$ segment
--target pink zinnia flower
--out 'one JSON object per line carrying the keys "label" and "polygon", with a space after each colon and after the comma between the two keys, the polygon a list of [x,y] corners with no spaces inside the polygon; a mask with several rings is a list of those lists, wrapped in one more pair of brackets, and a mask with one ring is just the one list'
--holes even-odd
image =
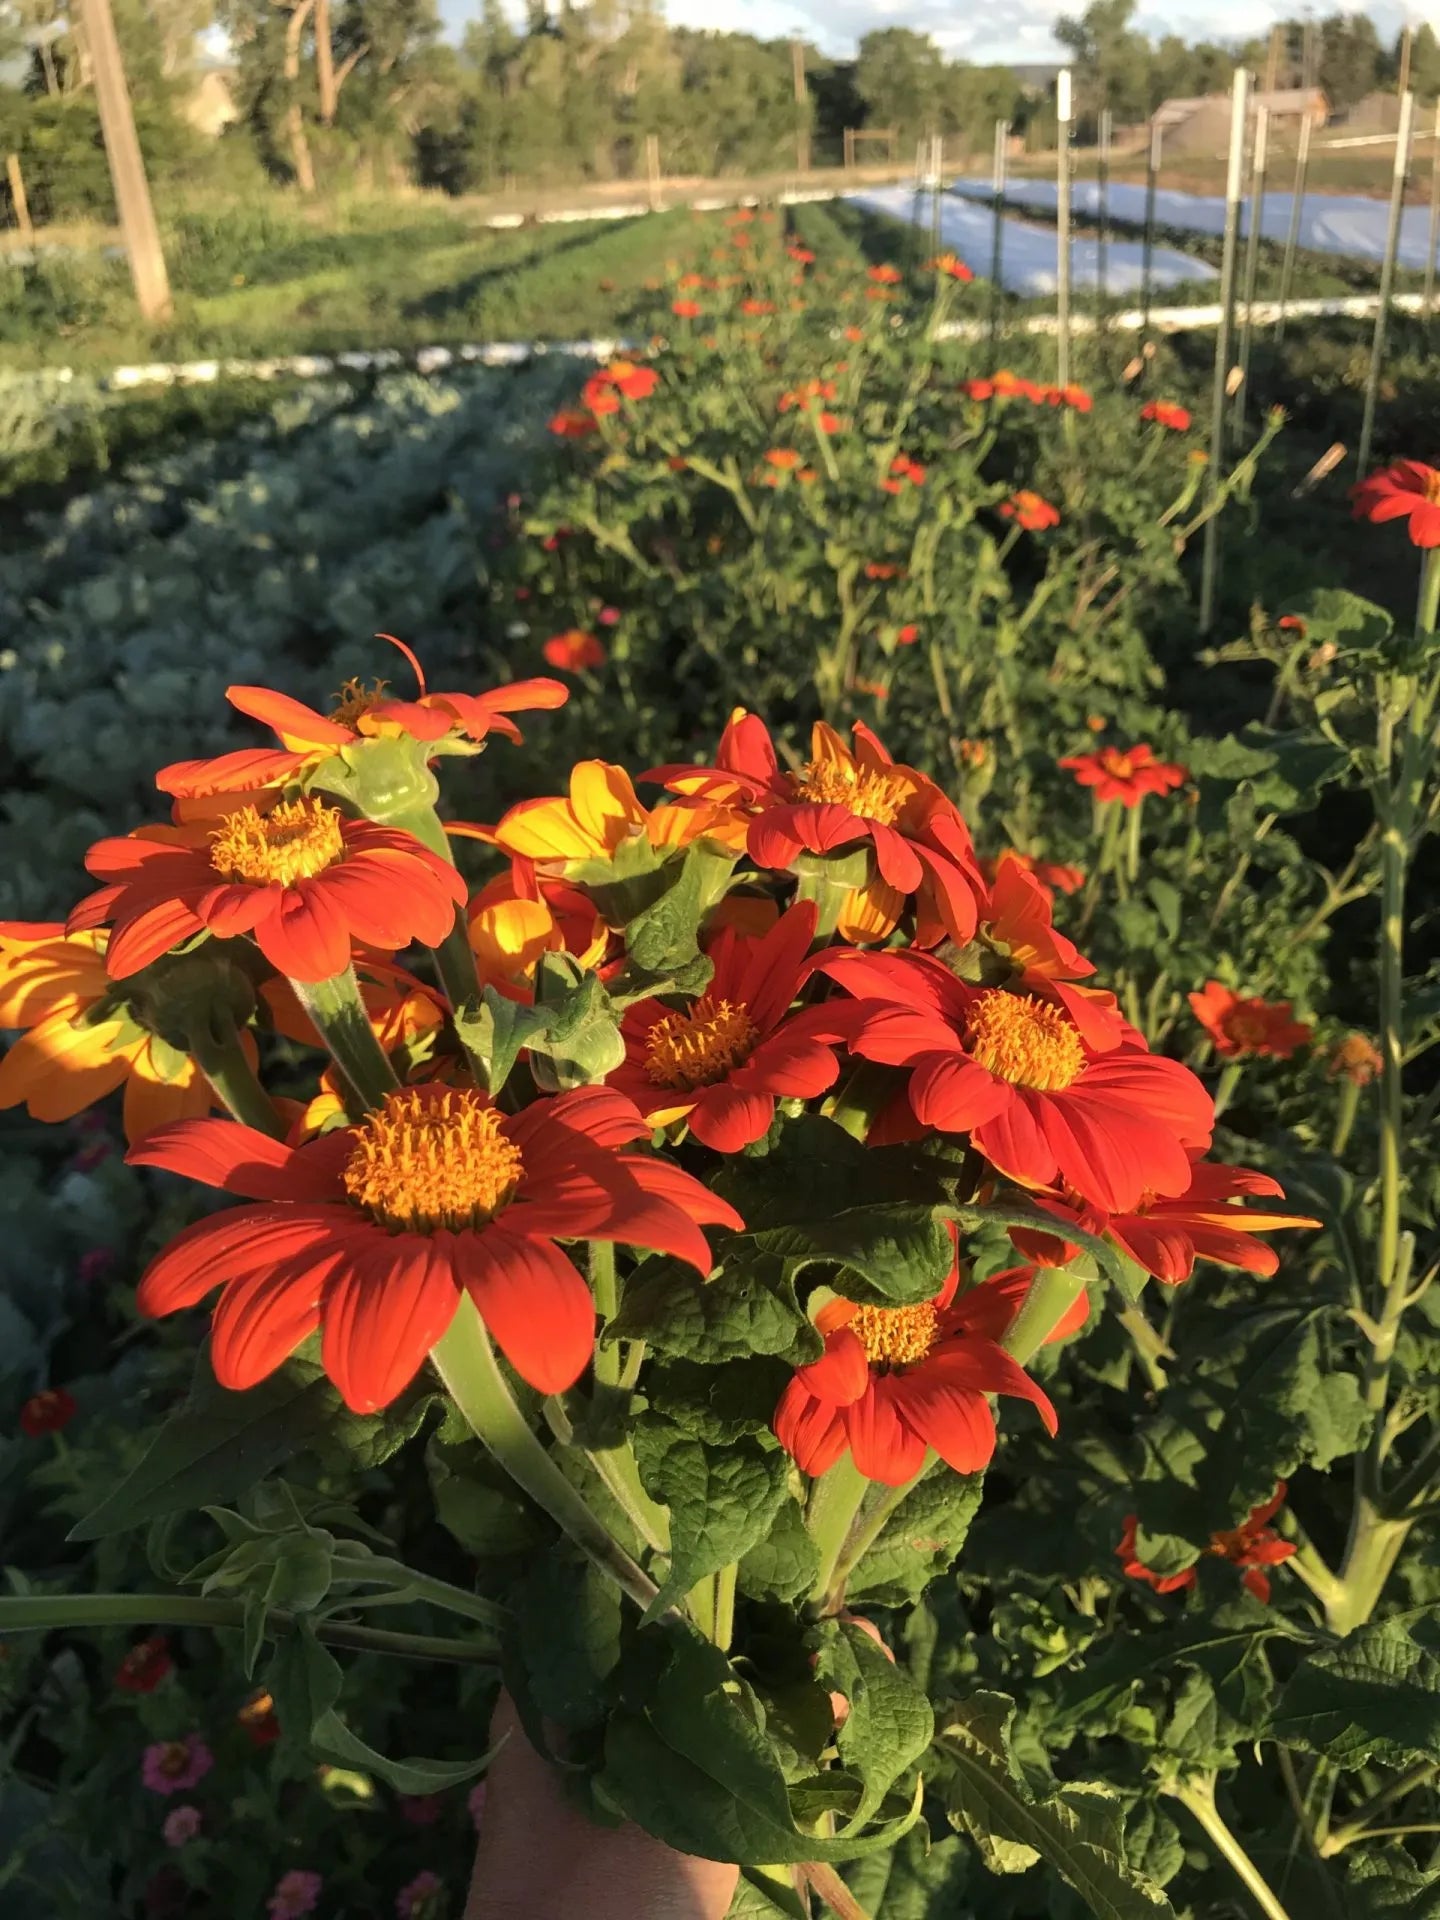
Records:
{"label": "pink zinnia flower", "polygon": [[396,1913],[399,1920],[421,1920],[435,1910],[430,1905],[431,1897],[443,1892],[443,1884],[437,1875],[429,1870],[423,1870],[396,1897]]}
{"label": "pink zinnia flower", "polygon": [[315,1910],[323,1884],[323,1877],[315,1871],[295,1869],[283,1875],[267,1903],[267,1911],[272,1920],[301,1920]]}
{"label": "pink zinnia flower", "polygon": [[196,1836],[202,1826],[202,1815],[197,1807],[187,1804],[172,1809],[166,1816],[162,1830],[165,1842],[169,1847],[178,1849]]}
{"label": "pink zinnia flower", "polygon": [[164,1796],[192,1789],[214,1766],[213,1754],[198,1733],[191,1733],[182,1740],[159,1742],[146,1747],[142,1762],[142,1782],[148,1790]]}

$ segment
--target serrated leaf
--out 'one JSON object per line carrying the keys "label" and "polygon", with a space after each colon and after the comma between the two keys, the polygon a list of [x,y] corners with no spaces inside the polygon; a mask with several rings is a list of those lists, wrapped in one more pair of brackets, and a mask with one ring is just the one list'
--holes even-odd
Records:
{"label": "serrated leaf", "polygon": [[781,1396],[793,1372],[783,1360],[771,1355],[756,1355],[712,1366],[676,1359],[655,1363],[647,1374],[647,1390],[652,1403],[663,1408],[668,1417],[700,1439],[713,1444],[725,1444],[745,1434],[768,1431]]}
{"label": "serrated leaf", "polygon": [[627,1279],[619,1312],[607,1329],[607,1337],[645,1341],[654,1351],[706,1364],[717,1364],[752,1354],[785,1356],[798,1364],[818,1358],[824,1344],[798,1305],[793,1281],[779,1258],[761,1253],[745,1236],[712,1237],[718,1264],[709,1279],[701,1279],[690,1266],[668,1256],[651,1256]]}
{"label": "serrated leaf", "polygon": [[1173,1911],[1163,1892],[1128,1865],[1123,1844],[1123,1807],[1117,1793],[1100,1785],[1069,1785],[1039,1796],[1031,1791],[1014,1760],[1009,1737],[1015,1703],[1001,1694],[979,1693],[948,1711],[936,1742],[947,1768],[946,1789],[954,1788],[949,1809],[952,1824],[990,1851],[991,1865],[997,1864],[996,1847],[1012,1849],[1008,1870],[1019,1871],[1041,1858],[1082,1896],[1099,1920],[1173,1920]]}
{"label": "serrated leaf", "polygon": [[393,1760],[374,1749],[352,1732],[336,1710],[344,1679],[338,1663],[304,1625],[300,1631],[280,1642],[266,1673],[266,1685],[276,1702],[278,1716],[288,1735],[294,1729],[318,1759],[339,1766],[356,1768],[385,1781],[401,1793],[419,1795],[435,1793],[471,1780],[490,1763],[493,1749],[472,1760],[455,1761],[412,1758]]}
{"label": "serrated leaf", "polygon": [[787,1493],[788,1457],[773,1445],[769,1450],[747,1437],[720,1448],[709,1446],[668,1422],[646,1416],[635,1430],[636,1458],[647,1493],[670,1510],[670,1570],[660,1592],[645,1613],[647,1622],[683,1599],[696,1583],[735,1561],[765,1537]]}
{"label": "serrated leaf", "polygon": [[160,1429],[137,1467],[70,1531],[72,1540],[91,1540],[132,1529],[164,1515],[226,1501],[242,1493],[304,1450],[343,1456],[363,1467],[378,1465],[418,1430],[435,1396],[423,1391],[374,1417],[350,1413],[308,1348],[302,1348],[282,1369],[246,1393],[230,1392],[216,1382],[205,1352],[201,1354],[187,1399]]}
{"label": "serrated leaf", "polygon": [[934,1734],[934,1716],[928,1700],[905,1670],[855,1622],[833,1623],[821,1647],[816,1674],[826,1686],[844,1695],[851,1709],[838,1728],[836,1740],[841,1763],[863,1780],[863,1792],[845,1831],[857,1831],[872,1816],[892,1789],[928,1749]]}
{"label": "serrated leaf", "polygon": [[811,1591],[818,1575],[819,1561],[813,1538],[805,1527],[803,1513],[797,1501],[790,1497],[782,1503],[765,1537],[750,1548],[740,1560],[737,1579],[739,1590],[751,1598],[796,1602]]}
{"label": "serrated leaf", "polygon": [[1299,1664],[1283,1690],[1272,1720],[1273,1736],[1283,1744],[1321,1755],[1342,1768],[1358,1767],[1372,1761],[1399,1765],[1440,1752],[1440,1630],[1433,1608],[1423,1608],[1357,1629],[1337,1646],[1320,1648]]}
{"label": "serrated leaf", "polygon": [[698,955],[698,936],[703,917],[723,893],[739,854],[705,837],[692,843],[678,862],[672,862],[665,872],[673,877],[665,889],[625,924],[625,949],[632,965],[643,972],[656,974],[689,966]]}
{"label": "serrated leaf", "polygon": [[896,1606],[917,1602],[927,1586],[950,1566],[960,1552],[970,1526],[980,1506],[984,1475],[961,1476],[940,1465],[932,1470],[906,1496],[879,1537],[848,1578],[847,1599]]}
{"label": "serrated leaf", "polygon": [[471,1009],[457,1010],[454,1015],[456,1030],[468,1054],[486,1064],[485,1086],[493,1096],[503,1089],[521,1051],[545,1033],[554,1019],[553,1011],[512,1000],[487,983],[478,1005]]}

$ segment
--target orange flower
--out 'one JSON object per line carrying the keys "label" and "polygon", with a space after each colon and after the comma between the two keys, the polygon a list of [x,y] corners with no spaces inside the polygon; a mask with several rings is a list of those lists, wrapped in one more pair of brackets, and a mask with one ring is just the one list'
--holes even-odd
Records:
{"label": "orange flower", "polygon": [[860,721],[853,725],[854,751],[823,721],[812,727],[811,759],[799,773],[782,772],[770,734],[758,717],[737,708],[725,730],[714,766],[668,765],[646,775],[686,797],[744,810],[750,817],[745,844],[750,857],[759,867],[787,871],[804,854],[825,854],[871,846],[873,875],[848,895],[837,924],[844,939],[865,943],[885,938],[898,922],[909,895],[916,899],[916,941],[929,946],[948,935],[963,946],[974,934],[983,887],[968,829],[958,810],[933,782],[911,767],[894,762],[875,734]]}
{"label": "orange flower", "polygon": [[900,283],[903,277],[900,270],[889,264],[878,264],[867,269],[867,277],[877,285],[891,286]]}
{"label": "orange flower", "polygon": [[864,569],[865,577],[872,580],[887,581],[903,575],[906,570],[900,564],[879,562],[868,562]]}
{"label": "orange flower", "polygon": [[990,1463],[997,1439],[990,1394],[1028,1398],[1053,1436],[1058,1424],[1050,1399],[999,1343],[1028,1291],[1030,1269],[1017,1269],[956,1295],[961,1272],[958,1259],[941,1291],[930,1301],[894,1308],[862,1306],[840,1297],[820,1308],[815,1325],[826,1341],[822,1358],[797,1370],[781,1397],[773,1423],[776,1436],[806,1474],[821,1476],[849,1453],[860,1475],[886,1485],[901,1486],[919,1472],[931,1447],[954,1472],[974,1474]]}
{"label": "orange flower", "polygon": [[864,339],[864,329],[851,325],[844,329],[844,337],[850,342],[858,342]]}
{"label": "orange flower", "polygon": [[767,451],[763,459],[774,468],[784,471],[792,471],[803,464],[803,457],[797,450],[786,448],[775,448]]}
{"label": "orange flower", "polygon": [[[1271,1500],[1255,1508],[1238,1527],[1213,1533],[1205,1555],[1221,1558],[1242,1569],[1242,1585],[1260,1603],[1269,1604],[1272,1586],[1264,1568],[1285,1562],[1298,1551],[1296,1544],[1282,1540],[1267,1524],[1284,1501],[1288,1485],[1281,1480]],[[1138,1516],[1131,1515],[1126,1518],[1122,1539],[1115,1551],[1127,1576],[1147,1584],[1159,1594],[1194,1588],[1197,1577],[1195,1565],[1169,1576],[1158,1575],[1137,1558]]]}
{"label": "orange flower", "polygon": [[689,298],[682,298],[672,302],[671,310],[678,317],[688,319],[695,319],[700,317],[703,310],[699,302]]}
{"label": "orange flower", "polygon": [[1375,523],[1406,517],[1411,543],[1423,550],[1440,546],[1440,470],[1419,461],[1402,460],[1367,477],[1351,489],[1355,517]]}
{"label": "orange flower", "polygon": [[845,423],[841,417],[828,411],[822,411],[816,417],[819,428],[827,435],[834,435],[842,431]]}
{"label": "orange flower", "polygon": [[359,1125],[339,1128],[302,1147],[289,1148],[231,1120],[186,1121],[155,1132],[130,1155],[132,1162],[183,1174],[256,1203],[214,1214],[183,1230],[142,1275],[136,1305],[151,1317],[194,1305],[220,1285],[209,1353],[219,1383],[243,1391],[269,1376],[318,1328],[323,1365],[350,1409],[367,1414],[390,1404],[411,1381],[468,1293],[496,1341],[525,1380],[543,1393],[562,1392],[579,1377],[594,1350],[595,1308],[588,1286],[555,1241],[581,1238],[620,1241],[673,1255],[707,1276],[713,1263],[700,1225],[742,1226],[740,1217],[689,1175],[655,1156],[619,1151],[650,1131],[629,1103],[605,1088],[589,1087],[536,1101],[517,1116],[504,1115],[478,1090],[433,1085],[395,1090]]}
{"label": "orange flower", "polygon": [[[155,1035],[106,973],[104,933],[67,934],[60,923],[0,923],[0,1028],[27,1029],[0,1061],[0,1109],[24,1103],[32,1118],[47,1122],[65,1121],[124,1085],[124,1132],[131,1143],[168,1121],[203,1115],[217,1102],[196,1062]],[[253,1042],[246,1033],[241,1042],[253,1056]]]}
{"label": "orange flower", "polygon": [[912,645],[918,641],[920,634],[919,625],[910,623],[900,627],[896,632],[895,639],[897,645]]}
{"label": "orange flower", "polygon": [[981,929],[992,947],[1007,957],[1016,977],[1015,984],[1056,1004],[1070,1017],[1086,1044],[1102,1051],[1119,1043],[1126,1034],[1115,997],[1110,991],[1074,983],[1090,979],[1097,969],[1052,922],[1053,896],[1019,854],[1007,849],[996,864],[989,897],[981,917]]}
{"label": "orange flower", "polygon": [[1280,1258],[1273,1248],[1249,1236],[1280,1230],[1317,1228],[1323,1223],[1313,1218],[1246,1207],[1249,1197],[1284,1200],[1283,1188],[1268,1175],[1246,1168],[1212,1164],[1196,1157],[1187,1190],[1171,1198],[1146,1194],[1131,1211],[1110,1213],[1067,1192],[1032,1194],[1032,1203],[1057,1218],[1056,1236],[1018,1228],[1010,1230],[1015,1245],[1027,1258],[1046,1266],[1066,1265],[1079,1255],[1079,1245],[1064,1240],[1063,1229],[1069,1223],[1097,1237],[1109,1237],[1128,1258],[1167,1287],[1189,1280],[1198,1259],[1268,1277],[1277,1271]]}
{"label": "orange flower", "polygon": [[786,248],[787,255],[791,260],[803,265],[813,264],[816,257],[812,251],[802,246],[792,245]]}
{"label": "orange flower", "polygon": [[941,274],[962,283],[974,281],[974,273],[954,252],[945,252],[925,262],[927,269]]}
{"label": "orange flower", "polygon": [[754,316],[770,315],[776,311],[775,303],[770,301],[748,296],[741,303],[741,312],[747,315]]}
{"label": "orange flower", "polygon": [[837,394],[833,381],[817,379],[806,380],[799,387],[782,393],[777,404],[777,411],[783,413],[796,408],[809,410],[819,402],[833,400]]}
{"label": "orange flower", "polygon": [[561,438],[582,439],[598,431],[598,424],[592,412],[567,407],[556,412],[548,422],[550,432]]}
{"label": "orange flower", "polygon": [[1383,1069],[1383,1057],[1364,1034],[1352,1033],[1331,1053],[1327,1069],[1328,1078],[1337,1078],[1343,1075],[1357,1086],[1367,1086]]}
{"label": "orange flower", "polygon": [[1152,401],[1141,407],[1140,418],[1154,423],[1161,428],[1179,432],[1186,432],[1192,424],[1190,411],[1176,403],[1163,401]]}
{"label": "orange flower", "polygon": [[502,991],[524,989],[543,953],[569,951],[587,968],[599,967],[609,943],[609,931],[589,895],[556,879],[541,880],[531,859],[515,858],[510,871],[491,878],[471,902],[468,911],[468,931],[482,983],[493,983]]}
{"label": "orange flower", "polygon": [[1216,980],[1210,980],[1202,992],[1188,994],[1189,1003],[1198,1021],[1206,1030],[1217,1053],[1223,1057],[1270,1057],[1287,1059],[1312,1039],[1313,1027],[1292,1020],[1292,1002],[1271,1003],[1260,998],[1239,996]]}
{"label": "orange flower", "polygon": [[981,402],[998,399],[1024,398],[1039,405],[1045,398],[1045,390],[1028,380],[1016,375],[1008,369],[1000,369],[991,378],[978,378],[963,382],[961,389],[970,399]]}
{"label": "orange flower", "polygon": [[355,942],[393,952],[417,940],[434,948],[448,935],[467,891],[454,867],[404,831],[342,818],[340,811],[309,796],[271,808],[239,807],[197,845],[196,830],[168,829],[164,840],[134,836],[100,840],[86,854],[87,871],[106,883],[77,906],[68,924],[71,932],[112,924],[104,965],[112,980],[126,979],[203,930],[222,940],[248,934],[277,970],[305,983],[329,979],[350,966]]}
{"label": "orange flower", "polygon": [[1159,795],[1179,787],[1186,778],[1186,769],[1176,764],[1157,761],[1147,743],[1122,750],[1110,745],[1093,753],[1068,756],[1058,762],[1059,767],[1072,771],[1079,785],[1094,789],[1098,800],[1107,803],[1118,800],[1127,808],[1137,806],[1148,794]]}
{"label": "orange flower", "polygon": [[[1049,862],[1012,848],[1004,851],[1000,857],[1001,862],[1010,862],[1030,875],[1047,897],[1053,900],[1053,892],[1059,891],[1068,895],[1077,891],[1084,885],[1085,877],[1084,871],[1072,865]],[[987,871],[988,877],[994,880],[998,868],[993,864]]]}
{"label": "orange flower", "polygon": [[1062,387],[1048,386],[1040,390],[1040,398],[1052,407],[1067,407],[1077,412],[1088,413],[1093,410],[1093,398],[1087,390],[1073,383]]}
{"label": "orange flower", "polygon": [[503,816],[490,837],[501,851],[558,871],[571,861],[610,860],[619,849],[642,837],[658,850],[680,847],[707,834],[735,847],[744,846],[745,820],[726,806],[709,802],[673,804],[650,810],[640,804],[627,771],[599,760],[578,763],[572,770],[568,797],[553,796],[517,803]]}
{"label": "orange flower", "polygon": [[1002,517],[1015,520],[1022,528],[1031,531],[1039,531],[1059,524],[1060,516],[1057,509],[1036,492],[1028,489],[1019,489],[1001,504],[998,510]]}
{"label": "orange flower", "polygon": [[897,495],[906,483],[919,487],[925,483],[926,468],[903,452],[892,460],[889,471],[890,477],[881,481],[882,489]]}
{"label": "orange flower", "polygon": [[563,671],[574,673],[603,667],[607,657],[605,649],[597,637],[583,629],[573,628],[553,636],[545,641],[542,648],[542,654],[548,664]]}
{"label": "orange flower", "polygon": [[343,686],[336,706],[327,717],[287,695],[265,687],[236,685],[226,688],[226,700],[239,711],[269,726],[283,743],[280,749],[246,748],[211,759],[174,762],[155,775],[158,789],[183,801],[223,794],[251,794],[303,777],[327,759],[370,738],[406,736],[430,744],[456,733],[477,744],[496,731],[515,741],[522,737],[510,713],[558,708],[568,700],[569,690],[560,682],[544,677],[518,680],[479,694],[428,692],[423,670],[411,649],[392,637],[383,635],[404,654],[417,676],[420,694],[414,702],[391,698],[386,682],[378,680],[366,686],[356,679]]}
{"label": "orange flower", "polygon": [[601,368],[587,380],[582,391],[582,402],[595,417],[618,412],[621,397],[636,400],[648,399],[659,383],[659,376],[654,368],[620,360]]}

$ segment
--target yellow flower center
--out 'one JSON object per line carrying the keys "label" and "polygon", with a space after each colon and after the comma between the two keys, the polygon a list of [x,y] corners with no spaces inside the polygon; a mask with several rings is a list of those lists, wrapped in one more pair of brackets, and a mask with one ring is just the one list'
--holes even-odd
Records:
{"label": "yellow flower center", "polygon": [[748,1056],[759,1034],[745,1007],[723,999],[716,1003],[703,998],[691,1012],[673,1012],[656,1022],[649,1032],[645,1072],[654,1085],[688,1091],[718,1082]]}
{"label": "yellow flower center", "polygon": [[848,1325],[859,1339],[872,1366],[885,1370],[913,1365],[927,1357],[937,1343],[940,1331],[939,1314],[934,1304],[928,1302],[897,1308],[859,1307]]}
{"label": "yellow flower center", "polygon": [[342,1175],[349,1198],[389,1231],[430,1232],[482,1227],[512,1198],[522,1174],[522,1153],[503,1132],[503,1116],[470,1089],[446,1090],[437,1095],[413,1088],[394,1091],[356,1130],[355,1143]]}
{"label": "yellow flower center", "polygon": [[384,700],[388,692],[389,683],[378,678],[367,687],[359,678],[349,678],[342,686],[337,697],[337,703],[328,716],[335,723],[353,728],[360,716],[370,711]]}
{"label": "yellow flower center", "polygon": [[1061,1010],[1034,997],[994,989],[980,995],[970,1009],[967,1022],[967,1041],[972,1058],[989,1072],[1013,1085],[1054,1092],[1069,1087],[1083,1072],[1085,1061],[1083,1046],[1075,1027]]}
{"label": "yellow flower center", "polygon": [[796,798],[814,804],[837,804],[847,808],[858,817],[887,825],[894,824],[910,796],[907,784],[892,771],[884,768],[867,768],[834,760],[819,759],[809,762],[799,776],[794,776]]}
{"label": "yellow flower center", "polygon": [[1120,779],[1126,779],[1132,776],[1134,770],[1130,755],[1112,747],[1106,747],[1101,754],[1101,762],[1106,771],[1113,776]]}
{"label": "yellow flower center", "polygon": [[218,872],[231,880],[282,886],[314,876],[341,859],[344,852],[340,811],[307,798],[292,802],[282,802],[265,815],[253,806],[245,806],[229,816],[211,837],[210,862]]}
{"label": "yellow flower center", "polygon": [[1427,503],[1433,505],[1440,504],[1440,470],[1432,469],[1427,469],[1424,482],[1424,497]]}

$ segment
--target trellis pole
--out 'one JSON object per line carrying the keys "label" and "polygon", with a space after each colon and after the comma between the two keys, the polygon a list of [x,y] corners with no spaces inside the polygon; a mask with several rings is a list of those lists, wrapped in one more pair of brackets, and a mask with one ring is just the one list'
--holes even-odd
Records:
{"label": "trellis pole", "polygon": [[1142,252],[1141,288],[1142,324],[1141,335],[1142,345],[1149,340],[1157,189],[1162,154],[1163,128],[1152,120],[1148,153]]}
{"label": "trellis pole", "polygon": [[1267,161],[1268,111],[1262,104],[1256,109],[1252,166],[1252,187],[1250,207],[1250,229],[1247,242],[1244,272],[1243,313],[1240,329],[1238,356],[1239,380],[1235,387],[1232,405],[1234,430],[1237,440],[1243,429],[1251,353],[1253,317],[1263,216]]}
{"label": "trellis pole", "polygon": [[992,202],[993,216],[990,279],[991,286],[989,320],[990,367],[994,371],[998,339],[1002,292],[1001,277],[1002,271],[1004,223],[1003,205],[1007,182],[1007,156],[1010,122],[1002,119],[995,122],[992,167]]}
{"label": "trellis pole", "polygon": [[1210,512],[1204,531],[1199,622],[1199,632],[1207,634],[1213,622],[1219,565],[1219,504],[1225,448],[1225,421],[1232,338],[1236,259],[1239,233],[1244,151],[1247,124],[1249,74],[1238,67],[1233,78],[1219,303],[1221,312],[1217,332],[1212,390],[1209,451],[1206,490]]}
{"label": "trellis pole", "polygon": [[1057,270],[1056,277],[1057,385],[1062,388],[1070,384],[1071,203],[1070,152],[1072,105],[1072,74],[1067,67],[1057,76]]}
{"label": "trellis pole", "polygon": [[1312,127],[1308,110],[1302,113],[1297,149],[1296,168],[1292,204],[1284,251],[1275,334],[1277,345],[1283,337],[1288,302],[1291,292],[1307,182]]}
{"label": "trellis pole", "polygon": [[1399,244],[1405,185],[1408,168],[1414,105],[1414,92],[1407,91],[1401,96],[1385,249],[1382,267],[1377,310],[1366,383],[1364,404],[1357,456],[1357,477],[1363,477],[1368,466],[1372,441],[1379,378],[1384,352],[1389,308]]}

